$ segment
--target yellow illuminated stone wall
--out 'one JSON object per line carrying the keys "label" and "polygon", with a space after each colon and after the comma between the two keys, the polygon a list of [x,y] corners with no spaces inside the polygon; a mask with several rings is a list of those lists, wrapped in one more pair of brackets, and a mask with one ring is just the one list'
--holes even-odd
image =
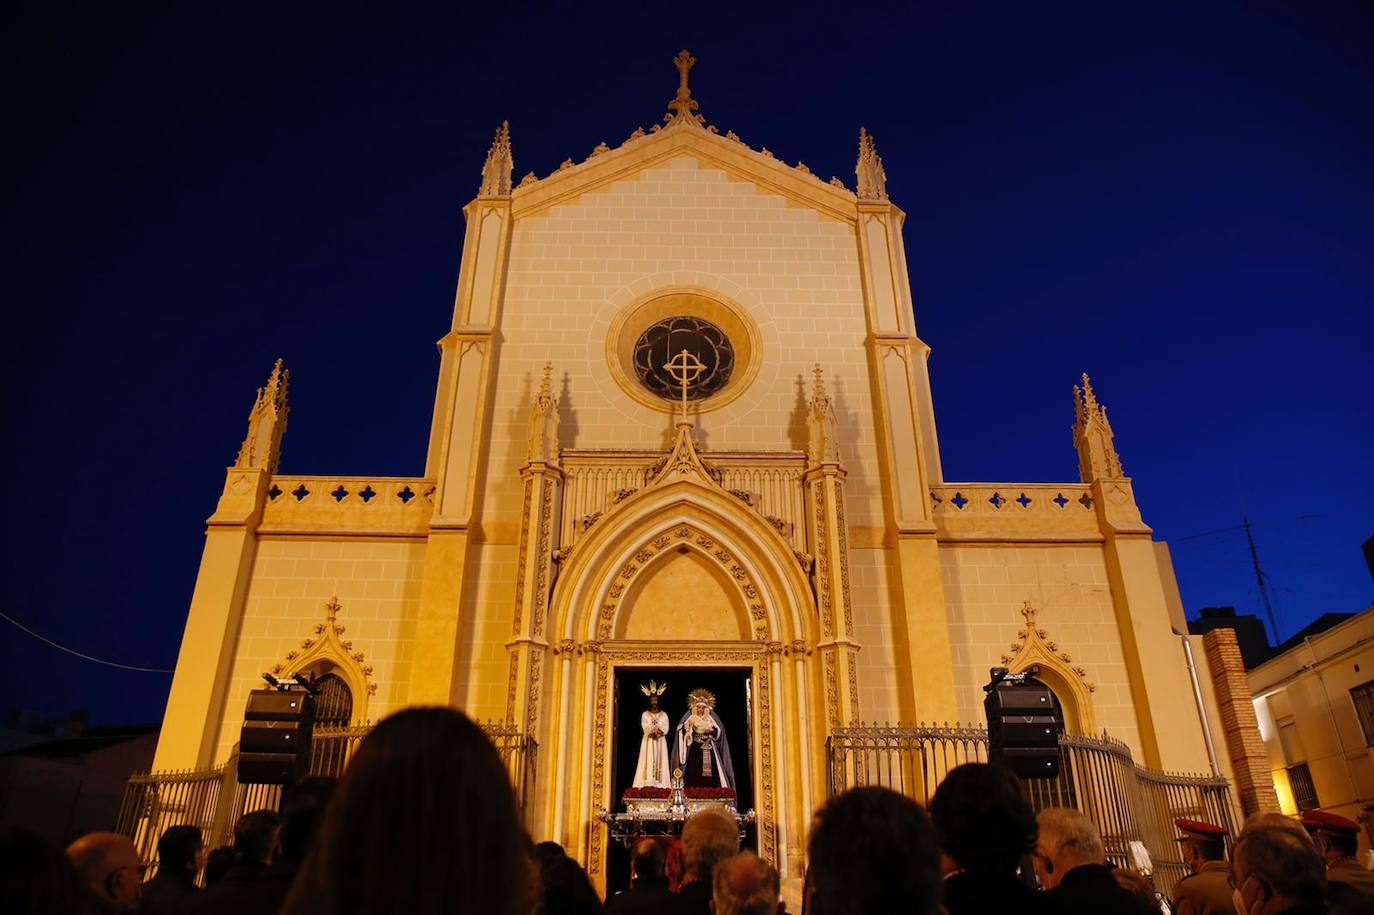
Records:
{"label": "yellow illuminated stone wall", "polygon": [[[982,723],[983,685],[987,682],[989,667],[998,666],[1026,622],[1018,610],[1027,599],[1037,608],[1036,624],[1085,671],[1086,678],[1096,686],[1091,698],[1096,727],[1127,743],[1138,760],[1144,758],[1102,548],[1094,544],[1045,545],[945,544],[939,550],[954,660],[960,719]],[[1196,710],[1185,707],[1177,710],[1191,726],[1196,720]]]}
{"label": "yellow illuminated stone wall", "polygon": [[325,604],[336,596],[340,607],[336,617],[354,651],[363,653],[377,691],[371,696],[354,696],[355,709],[366,702],[366,716],[374,721],[403,705],[410,673],[416,613],[425,543],[400,541],[271,539],[259,542],[230,678],[223,722],[217,742],[216,763],[226,760],[238,738],[248,692],[264,686],[262,674],[285,662],[289,653],[302,651],[303,640],[318,638],[314,627],[325,621]]}
{"label": "yellow illuminated stone wall", "polygon": [[806,404],[814,363],[824,364],[844,438],[851,526],[880,526],[882,507],[864,340],[864,308],[853,227],[683,155],[559,205],[515,220],[491,435],[491,459],[481,523],[494,539],[505,539],[521,513],[519,466],[525,461],[529,405],[543,364],[552,361],[560,404],[560,436],[563,447],[666,449],[673,429],[671,413],[647,409],[623,393],[606,365],[605,342],[616,314],[652,293],[690,288],[725,297],[745,310],[760,328],[763,361],[756,381],[734,402],[699,418],[697,436],[703,452],[732,449],[803,450],[806,446]]}

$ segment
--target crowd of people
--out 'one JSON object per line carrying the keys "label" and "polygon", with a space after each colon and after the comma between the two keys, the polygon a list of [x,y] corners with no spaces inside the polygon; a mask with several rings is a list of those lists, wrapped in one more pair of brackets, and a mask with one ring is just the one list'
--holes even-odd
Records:
{"label": "crowd of people", "polygon": [[[603,901],[582,867],[557,842],[532,843],[523,830],[505,766],[481,729],[458,711],[417,707],[390,716],[363,741],[341,779],[308,778],[286,793],[280,811],[247,812],[236,824],[232,846],[207,852],[194,826],[172,826],[159,838],[156,874],[149,879],[132,840],[112,832],[83,835],[63,852],[31,832],[14,828],[0,833],[0,913],[143,913],[147,915],[432,915],[469,912],[490,915],[781,915],[787,911],[777,869],[742,846],[739,821],[725,808],[705,808],[687,819],[680,837],[641,837],[631,845],[629,888]],[[879,787],[855,788],[831,799],[815,812],[800,903],[802,915],[1065,913],[1292,915],[1374,915],[1374,875],[1356,861],[1359,824],[1325,811],[1308,811],[1301,820],[1275,813],[1254,814],[1234,838],[1214,823],[1179,819],[1181,858],[1190,871],[1165,898],[1143,872],[1109,863],[1101,834],[1088,816],[1067,807],[1033,812],[1015,775],[994,765],[968,764],[950,771],[926,809],[907,797]]]}

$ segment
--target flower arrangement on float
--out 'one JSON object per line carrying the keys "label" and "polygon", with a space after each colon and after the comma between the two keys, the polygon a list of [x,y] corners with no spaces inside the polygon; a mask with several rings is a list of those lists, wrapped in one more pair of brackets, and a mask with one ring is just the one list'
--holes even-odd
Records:
{"label": "flower arrangement on float", "polygon": [[670,795],[670,789],[666,787],[662,787],[645,786],[643,787],[630,787],[625,790],[623,797],[627,799],[667,799]]}
{"label": "flower arrangement on float", "polygon": [[727,787],[689,787],[684,789],[685,796],[690,799],[705,799],[716,800],[735,799],[737,795],[734,789]]}

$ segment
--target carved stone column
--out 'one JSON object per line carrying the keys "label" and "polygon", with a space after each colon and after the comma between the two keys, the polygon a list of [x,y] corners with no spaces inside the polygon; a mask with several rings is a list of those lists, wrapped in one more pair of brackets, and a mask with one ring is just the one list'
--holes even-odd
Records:
{"label": "carved stone column", "polygon": [[203,768],[213,765],[216,745],[225,710],[231,668],[257,545],[256,533],[279,458],[288,413],[287,392],[289,376],[278,359],[264,388],[259,388],[249,419],[247,432],[234,466],[230,467],[214,514],[208,520],[205,545],[191,602],[154,761],[155,770]]}
{"label": "carved stone column", "polygon": [[885,552],[892,581],[900,587],[902,603],[891,620],[897,635],[899,668],[898,697],[902,716],[910,720],[947,720],[957,717],[953,665],[938,549],[929,508],[929,486],[940,482],[942,475],[927,365],[930,349],[917,335],[902,235],[905,214],[889,201],[882,166],[871,136],[861,133],[858,165],[858,220],[856,232],[863,275],[869,358],[878,431],[891,545]]}
{"label": "carved stone column", "polygon": [[821,661],[828,724],[831,728],[858,721],[857,643],[853,640],[854,625],[849,580],[848,533],[844,501],[844,482],[846,473],[839,460],[833,408],[825,389],[821,368],[817,366],[814,392],[811,403],[809,467],[805,476],[808,538],[814,557],[813,578],[821,619],[822,638],[817,647]]}
{"label": "carved stone column", "polygon": [[523,498],[511,640],[507,643],[510,653],[506,720],[546,744],[540,731],[540,703],[544,693],[542,671],[548,652],[548,608],[554,573],[552,555],[559,545],[562,474],[559,464],[556,430],[557,400],[552,391],[552,367],[546,363],[543,380],[531,408],[527,463],[521,470]]}
{"label": "carved stone column", "polygon": [[512,222],[510,173],[513,167],[508,127],[501,126],[489,151],[478,196],[463,209],[467,222],[452,328],[439,342],[441,354],[440,373],[426,464],[426,476],[436,480],[435,508],[427,544],[408,697],[410,704],[449,704],[464,698],[454,696],[461,619],[465,577],[473,554],[472,525],[487,437],[483,434],[491,408],[493,369]]}

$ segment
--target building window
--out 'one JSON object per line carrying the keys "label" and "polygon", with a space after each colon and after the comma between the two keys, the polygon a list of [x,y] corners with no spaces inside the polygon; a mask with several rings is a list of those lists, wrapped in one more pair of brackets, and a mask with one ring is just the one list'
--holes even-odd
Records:
{"label": "building window", "polygon": [[315,728],[335,728],[348,726],[351,722],[353,702],[351,691],[345,681],[336,674],[330,673],[319,677],[315,682],[319,690],[315,704]]}
{"label": "building window", "polygon": [[1374,746],[1374,679],[1351,689],[1350,693],[1367,746]]}
{"label": "building window", "polygon": [[1314,809],[1320,806],[1307,762],[1302,762],[1287,768],[1288,778],[1295,802],[1299,811]]}

